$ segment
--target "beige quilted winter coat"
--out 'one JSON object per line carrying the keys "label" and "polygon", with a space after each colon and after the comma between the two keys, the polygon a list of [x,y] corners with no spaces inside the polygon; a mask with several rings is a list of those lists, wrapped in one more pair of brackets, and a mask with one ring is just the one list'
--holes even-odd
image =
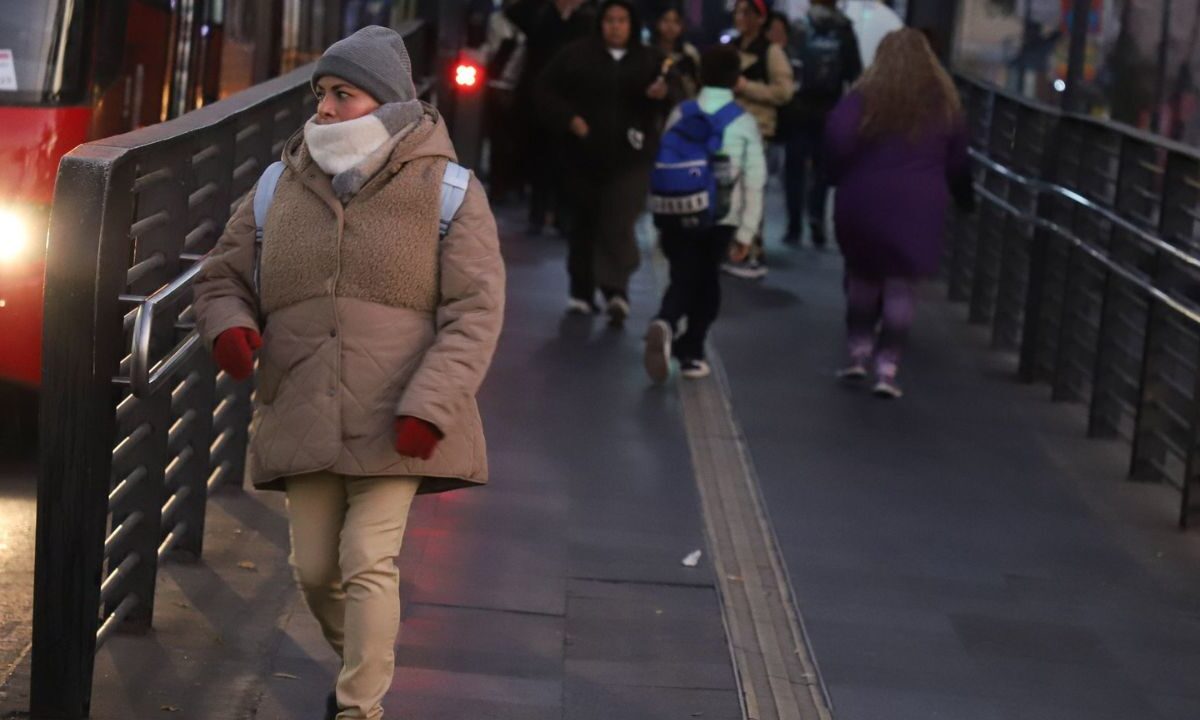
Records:
{"label": "beige quilted winter coat", "polygon": [[[504,271],[494,220],[483,189],[475,177],[446,238],[438,239],[440,181],[447,161],[456,155],[438,112],[427,107],[424,119],[382,158],[383,167],[344,206],[333,190],[330,178],[312,161],[300,132],[285,145],[285,164],[264,229],[261,268],[261,299],[252,290],[255,229],[251,192],[232,217],[197,282],[195,307],[200,331],[210,346],[225,329],[257,326],[260,310],[265,319],[247,466],[252,483],[263,489],[282,489],[286,476],[321,470],[359,476],[423,476],[422,493],[487,482],[486,448],[475,396],[493,356],[503,317]],[[399,456],[394,447],[394,417],[411,416],[433,423],[446,435],[429,461]]]}

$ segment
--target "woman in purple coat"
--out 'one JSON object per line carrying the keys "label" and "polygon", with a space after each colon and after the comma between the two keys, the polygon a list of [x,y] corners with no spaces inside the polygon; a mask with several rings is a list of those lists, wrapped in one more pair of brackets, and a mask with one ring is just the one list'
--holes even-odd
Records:
{"label": "woman in purple coat", "polygon": [[866,378],[871,362],[876,376],[875,395],[891,399],[902,396],[896,380],[901,352],[913,318],[915,283],[938,272],[951,187],[970,188],[965,123],[957,90],[919,30],[901,29],[886,36],[879,47],[873,64],[828,117],[825,141],[830,172],[837,187],[835,218],[838,241],[845,259],[849,365],[838,373],[841,379],[858,383]]}

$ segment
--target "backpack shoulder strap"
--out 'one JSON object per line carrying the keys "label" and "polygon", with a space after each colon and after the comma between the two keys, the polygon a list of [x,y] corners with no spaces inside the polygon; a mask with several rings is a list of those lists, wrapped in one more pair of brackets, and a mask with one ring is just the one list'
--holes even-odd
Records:
{"label": "backpack shoulder strap", "polygon": [[735,101],[731,101],[711,115],[712,121],[715,131],[723,133],[727,127],[745,112],[743,108]]}
{"label": "backpack shoulder strap", "polygon": [[701,114],[704,114],[698,102],[695,99],[682,102],[679,106],[680,115],[681,119]]}
{"label": "backpack shoulder strap", "polygon": [[256,237],[261,241],[266,220],[273,198],[278,181],[285,167],[283,161],[276,161],[267,167],[258,181],[253,201],[253,209],[256,228]]}
{"label": "backpack shoulder strap", "polygon": [[441,206],[439,220],[439,236],[444,238],[448,233],[451,225],[465,198],[469,184],[471,174],[469,170],[454,162],[448,162],[443,175],[441,193]]}

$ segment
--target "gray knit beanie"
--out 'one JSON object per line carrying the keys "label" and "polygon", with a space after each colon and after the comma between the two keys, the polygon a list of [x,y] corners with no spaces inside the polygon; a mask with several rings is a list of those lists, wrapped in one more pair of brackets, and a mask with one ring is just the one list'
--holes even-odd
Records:
{"label": "gray knit beanie", "polygon": [[329,47],[318,61],[311,81],[315,90],[317,80],[325,76],[334,76],[345,80],[364,90],[382,104],[413,100],[416,96],[409,56],[401,36],[393,30],[379,26],[368,26]]}

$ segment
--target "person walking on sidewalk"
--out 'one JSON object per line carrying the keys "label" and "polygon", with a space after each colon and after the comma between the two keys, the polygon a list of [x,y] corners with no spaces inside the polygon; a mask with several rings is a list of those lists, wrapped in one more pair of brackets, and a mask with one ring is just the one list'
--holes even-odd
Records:
{"label": "person walking on sidewalk", "polygon": [[[701,78],[704,84],[695,103],[686,103],[672,113],[663,141],[664,153],[676,143],[709,142],[705,131],[719,133],[714,144],[720,148],[709,158],[729,161],[732,180],[728,213],[706,226],[703,218],[658,216],[661,246],[670,264],[670,282],[658,314],[645,336],[644,366],[653,381],[662,383],[669,376],[671,357],[677,358],[682,376],[689,379],[703,378],[711,373],[705,358],[705,343],[709,329],[718,316],[720,305],[720,262],[729,249],[736,261],[747,256],[761,222],[767,173],[763,144],[755,119],[736,105],[732,89],[740,77],[740,60],[737,50],[729,46],[718,46],[702,54]],[[676,338],[679,326],[686,318],[686,331]],[[689,221],[696,221],[697,227],[688,227]]]}
{"label": "person walking on sidewalk", "polygon": [[699,89],[699,78],[700,54],[696,47],[685,39],[685,27],[683,14],[678,2],[670,2],[663,7],[651,29],[652,41],[664,58],[663,74],[667,81],[669,89],[667,100],[668,107],[674,107],[684,101],[695,97]]}
{"label": "person walking on sidewalk", "polygon": [[[284,146],[282,170],[269,194],[256,187],[234,213],[196,282],[195,305],[199,329],[220,369],[239,381],[253,374],[255,350],[259,365],[247,467],[251,482],[260,489],[286,491],[295,574],[308,605],[343,663],[325,715],[339,720],[380,719],[382,698],[393,681],[395,640],[401,616],[396,563],[413,495],[481,484],[488,479],[484,437],[475,397],[491,361],[502,323],[505,273],[494,220],[481,184],[457,165],[445,124],[435,109],[416,98],[408,54],[398,33],[373,25],[331,46],[316,64],[312,80],[318,111]],[[444,202],[456,171],[459,206],[445,229]],[[258,185],[270,189],[269,174]]]}
{"label": "person walking on sidewalk", "polygon": [[[769,12],[766,0],[738,0],[734,7],[734,23],[739,35],[737,42],[742,70],[741,78],[733,90],[739,102],[756,119],[764,144],[775,138],[778,108],[787,104],[793,96],[794,90],[792,68],[783,48],[769,41],[764,31]],[[750,253],[743,262],[725,264],[725,270],[735,276],[750,279],[759,279],[767,274],[764,258],[762,231],[760,226]]]}
{"label": "person walking on sidewalk", "polygon": [[[966,127],[958,91],[920,31],[905,28],[889,34],[881,41],[876,59],[852,91],[832,110],[825,134],[832,179],[837,188],[835,211],[837,238],[845,260],[849,364],[838,374],[843,380],[857,382],[867,378],[869,362],[874,364],[876,395],[893,399],[902,395],[897,380],[900,358],[913,318],[916,281],[936,274],[942,253],[946,213],[952,189],[970,188]],[[955,200],[969,207],[971,194],[954,192]]]}
{"label": "person walking on sidewalk", "polygon": [[796,33],[792,53],[800,68],[794,112],[789,112],[789,128],[785,139],[785,191],[788,222],[783,242],[798,245],[806,215],[813,247],[820,249],[826,247],[825,216],[829,186],[824,163],[824,134],[826,121],[830,112],[863,71],[858,40],[851,21],[837,7],[836,0],[814,0],[806,19]]}
{"label": "person walking on sidewalk", "polygon": [[567,154],[571,162],[561,181],[571,202],[568,262],[570,283],[568,313],[590,314],[596,311],[595,292],[601,290],[611,322],[621,324],[629,314],[628,281],[641,262],[633,228],[645,205],[651,162],[655,155],[663,105],[669,87],[660,73],[662,59],[656,51],[643,45],[638,34],[640,25],[634,4],[623,0],[610,0],[602,4],[597,34],[568,45],[550,64],[540,81],[541,106],[552,126],[569,131]]}
{"label": "person walking on sidewalk", "polygon": [[528,167],[530,193],[527,235],[541,235],[547,221],[552,220],[555,227],[563,229],[568,221],[563,216],[567,201],[559,189],[560,176],[564,170],[563,146],[566,134],[565,129],[547,125],[543,114],[538,111],[537,90],[539,79],[551,61],[565,46],[590,34],[595,24],[594,6],[583,0],[516,0],[504,10],[505,14],[527,36],[525,64],[515,92],[516,112],[523,113],[520,123],[527,133]]}

